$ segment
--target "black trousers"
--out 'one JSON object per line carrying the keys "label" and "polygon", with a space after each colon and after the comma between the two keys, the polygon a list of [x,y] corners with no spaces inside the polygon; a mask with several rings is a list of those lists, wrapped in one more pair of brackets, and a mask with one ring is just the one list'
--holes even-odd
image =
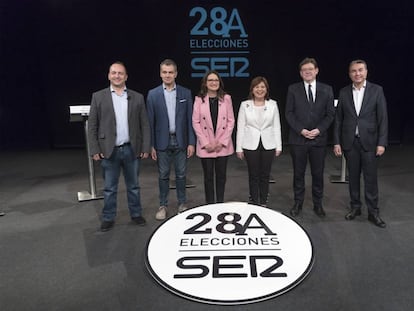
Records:
{"label": "black trousers", "polygon": [[361,146],[359,138],[355,138],[352,148],[344,153],[347,163],[349,178],[349,189],[351,201],[350,204],[352,209],[357,209],[361,208],[360,188],[361,172],[364,179],[364,190],[365,199],[369,214],[378,215],[379,211],[378,204],[378,193],[377,170],[377,164],[378,158],[375,151],[365,151]]}
{"label": "black trousers", "polygon": [[272,165],[273,159],[275,155],[275,149],[266,150],[262,145],[261,141],[259,145],[256,150],[252,150],[242,149],[247,163],[248,168],[249,182],[249,189],[250,201],[255,204],[259,204],[263,205],[267,203],[269,190],[269,178]]}
{"label": "black trousers", "polygon": [[224,157],[210,158],[201,158],[202,168],[203,168],[205,196],[206,202],[208,204],[220,203],[224,202],[224,195],[226,179],[226,172],[227,168],[228,156],[222,156]]}
{"label": "black trousers", "polygon": [[326,152],[326,146],[315,146],[310,144],[308,145],[291,145],[290,147],[293,164],[294,173],[293,184],[295,202],[302,205],[304,200],[305,190],[305,174],[308,160],[309,160],[312,178],[312,198],[314,207],[322,206],[324,183],[324,176],[323,178]]}

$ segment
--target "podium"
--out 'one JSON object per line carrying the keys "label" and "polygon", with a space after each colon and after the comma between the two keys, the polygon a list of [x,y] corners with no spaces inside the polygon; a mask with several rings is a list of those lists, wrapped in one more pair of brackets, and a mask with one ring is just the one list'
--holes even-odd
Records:
{"label": "podium", "polygon": [[330,182],[333,183],[348,183],[348,180],[346,174],[346,161],[344,155],[342,155],[341,160],[341,174],[338,176],[332,175],[330,178]]}
{"label": "podium", "polygon": [[88,120],[90,105],[75,105],[70,107],[70,122],[84,122],[84,130],[86,145],[86,149],[88,165],[89,175],[89,191],[79,191],[77,194],[79,202],[99,199],[103,199],[103,195],[98,195],[96,189],[96,182],[94,164],[92,157],[90,155],[90,147],[88,131]]}

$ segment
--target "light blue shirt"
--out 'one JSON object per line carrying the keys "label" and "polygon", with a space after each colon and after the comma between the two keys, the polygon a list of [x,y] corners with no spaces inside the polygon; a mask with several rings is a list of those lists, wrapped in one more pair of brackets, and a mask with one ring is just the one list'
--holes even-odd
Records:
{"label": "light blue shirt", "polygon": [[166,103],[169,121],[169,129],[170,133],[175,133],[176,126],[175,122],[176,106],[177,97],[176,92],[176,86],[171,90],[167,90],[167,88],[163,85],[165,101]]}
{"label": "light blue shirt", "polygon": [[116,140],[115,142],[116,146],[122,145],[122,144],[130,142],[129,132],[128,119],[128,96],[126,87],[121,95],[116,94],[115,90],[110,86],[111,93],[116,122]]}

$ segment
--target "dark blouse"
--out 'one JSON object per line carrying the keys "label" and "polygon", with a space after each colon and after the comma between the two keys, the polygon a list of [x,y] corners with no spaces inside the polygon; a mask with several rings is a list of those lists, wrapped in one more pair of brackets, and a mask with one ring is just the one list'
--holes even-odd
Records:
{"label": "dark blouse", "polygon": [[218,115],[218,98],[216,97],[212,98],[209,98],[210,110],[212,120],[214,131],[215,133],[216,131]]}

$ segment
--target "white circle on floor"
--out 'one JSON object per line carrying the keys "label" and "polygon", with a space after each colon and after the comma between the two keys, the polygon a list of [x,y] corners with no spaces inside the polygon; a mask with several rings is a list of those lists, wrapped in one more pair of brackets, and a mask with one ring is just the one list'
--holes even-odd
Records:
{"label": "white circle on floor", "polygon": [[168,219],[160,225],[152,235],[147,245],[146,254],[147,269],[158,283],[175,294],[191,300],[212,304],[234,305],[251,303],[273,298],[290,290],[300,283],[309,273],[313,264],[313,246],[307,233],[295,220],[271,209],[241,202],[229,202],[195,207]]}

